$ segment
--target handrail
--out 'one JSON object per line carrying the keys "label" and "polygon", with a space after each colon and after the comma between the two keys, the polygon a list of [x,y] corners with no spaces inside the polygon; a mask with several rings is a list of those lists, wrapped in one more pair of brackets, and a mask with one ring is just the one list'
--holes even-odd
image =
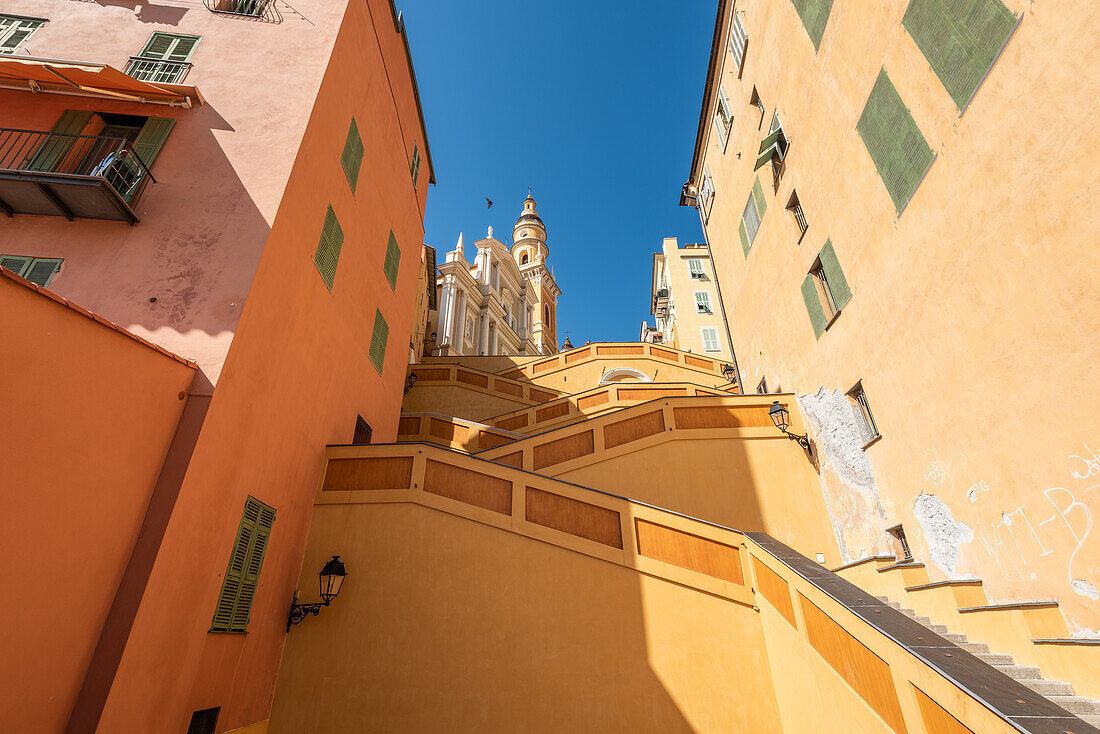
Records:
{"label": "handrail", "polygon": [[204,6],[212,12],[260,22],[282,23],[283,17],[276,4],[276,0],[203,0]]}
{"label": "handrail", "polygon": [[133,78],[152,83],[170,83],[177,84],[182,82],[189,72],[193,65],[189,62],[178,61],[142,56],[130,56],[124,73]]}

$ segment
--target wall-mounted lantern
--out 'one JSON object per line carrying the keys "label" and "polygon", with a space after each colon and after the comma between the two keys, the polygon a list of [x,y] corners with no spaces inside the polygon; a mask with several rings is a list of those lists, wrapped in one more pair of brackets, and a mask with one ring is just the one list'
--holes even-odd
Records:
{"label": "wall-mounted lantern", "polygon": [[788,409],[777,401],[773,401],[773,403],[769,410],[769,415],[776,427],[790,439],[796,441],[807,453],[812,455],[811,446],[807,436],[792,433],[788,430],[790,423],[790,414]]}
{"label": "wall-mounted lantern", "polygon": [[289,615],[287,626],[288,632],[292,625],[298,624],[310,614],[316,616],[322,606],[328,606],[338,595],[346,575],[344,564],[339,559],[339,555],[334,555],[323,567],[319,573],[320,596],[323,602],[310,604],[297,604],[297,591]]}
{"label": "wall-mounted lantern", "polygon": [[727,381],[727,384],[734,382],[736,375],[735,369],[732,364],[726,364],[723,368],[722,372]]}
{"label": "wall-mounted lantern", "polygon": [[406,381],[405,388],[404,386],[403,394],[407,394],[412,388],[418,378],[415,373],[410,373]]}

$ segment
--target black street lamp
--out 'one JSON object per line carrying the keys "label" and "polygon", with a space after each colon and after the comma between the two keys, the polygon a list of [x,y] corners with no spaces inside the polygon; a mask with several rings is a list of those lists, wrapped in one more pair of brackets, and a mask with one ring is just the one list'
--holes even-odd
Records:
{"label": "black street lamp", "polygon": [[788,431],[790,423],[790,414],[788,409],[777,401],[773,401],[773,403],[769,410],[769,415],[776,427],[790,439],[796,441],[808,454],[812,454],[810,443],[806,435],[794,434]]}
{"label": "black street lamp", "polygon": [[735,369],[732,364],[726,364],[723,368],[722,372],[728,383],[734,382],[735,378]]}
{"label": "black street lamp", "polygon": [[322,606],[328,606],[338,595],[346,575],[344,564],[339,559],[339,555],[334,555],[323,567],[319,573],[320,596],[323,602],[310,604],[297,604],[297,591],[289,614],[287,628],[288,632],[291,626],[299,623],[310,614],[316,616]]}

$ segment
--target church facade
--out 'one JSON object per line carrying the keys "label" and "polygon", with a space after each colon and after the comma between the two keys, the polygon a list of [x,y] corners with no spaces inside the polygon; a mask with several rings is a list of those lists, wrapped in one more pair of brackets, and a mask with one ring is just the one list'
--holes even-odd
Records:
{"label": "church facade", "polygon": [[429,356],[548,355],[557,353],[556,332],[557,300],[561,293],[547,264],[549,254],[546,229],[536,209],[536,202],[529,193],[514,227],[511,247],[496,239],[490,226],[486,237],[475,242],[477,252],[473,263],[466,260],[462,235],[440,264],[436,284],[438,309],[429,313],[428,335],[425,351]]}

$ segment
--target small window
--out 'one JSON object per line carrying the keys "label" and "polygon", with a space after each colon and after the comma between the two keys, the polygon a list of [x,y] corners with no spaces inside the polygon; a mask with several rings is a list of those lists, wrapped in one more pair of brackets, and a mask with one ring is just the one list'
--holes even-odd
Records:
{"label": "small window", "polygon": [[548,304],[544,306],[544,328],[549,329],[550,327],[551,314]]}
{"label": "small window", "polygon": [[395,290],[398,276],[401,254],[399,246],[391,229],[389,236],[385,258],[383,266],[383,270],[389,283],[391,286],[391,290]]}
{"label": "small window", "polygon": [[364,147],[354,116],[350,124],[343,151],[341,155],[341,163],[352,192],[354,195],[364,152]]}
{"label": "small window", "polygon": [[379,374],[383,373],[384,362],[388,339],[388,325],[380,311],[376,309],[376,314],[369,351],[369,357]]}
{"label": "small window", "polygon": [[709,216],[714,194],[714,187],[712,178],[708,167],[704,165],[704,176],[701,188],[700,187],[697,203],[704,221],[705,222]]}
{"label": "small window", "polygon": [[799,236],[798,241],[800,243],[808,228],[808,223],[796,192],[793,190],[786,206],[787,211],[791,213],[795,221],[799,231]]}
{"label": "small window", "polygon": [[712,314],[713,310],[711,304],[710,296],[709,292],[703,291],[695,291],[694,295],[697,309],[697,313],[704,314]]}
{"label": "small window", "polygon": [[529,263],[529,255],[526,251],[522,255],[521,260],[521,264],[525,264],[524,265]]}
{"label": "small window", "polygon": [[0,54],[12,54],[39,28],[47,21],[46,19],[8,15],[0,15]]}
{"label": "small window", "polygon": [[815,336],[819,337],[832,323],[851,297],[851,292],[836,256],[831,240],[827,240],[823,248],[814,262],[802,285],[802,291]]}
{"label": "small window", "polygon": [[913,556],[902,526],[900,524],[886,530],[890,536],[895,552],[895,557],[898,562],[904,562],[913,560]]}
{"label": "small window", "polygon": [[870,408],[867,397],[860,380],[846,395],[858,409],[861,421],[865,432],[866,444],[870,443],[881,437]]}
{"label": "small window", "polygon": [[250,619],[251,610],[257,587],[258,580],[276,513],[273,508],[250,496],[247,499],[219,596],[210,631],[229,632],[244,632]]}
{"label": "small window", "polygon": [[721,148],[724,152],[727,144],[730,131],[733,121],[732,109],[723,88],[720,87],[715,115],[714,122],[718,135]]}
{"label": "small window", "polygon": [[747,44],[747,34],[739,17],[735,9],[732,19],[728,47],[729,51],[732,54],[739,76],[742,71]]}
{"label": "small window", "polygon": [[701,332],[705,352],[718,352],[722,350],[719,343],[718,331],[716,327],[701,327]]}
{"label": "small window", "polygon": [[125,73],[134,78],[155,83],[180,83],[191,67],[190,60],[201,37],[199,36],[154,32],[138,56],[131,57]]}
{"label": "small window", "polygon": [[30,282],[43,287],[47,287],[59,270],[63,261],[59,258],[36,258],[25,256],[0,255],[0,266],[9,269]]}
{"label": "small window", "polygon": [[762,124],[766,111],[764,105],[756,87],[754,86],[751,93],[750,100],[750,106],[756,107],[760,113],[760,122],[758,126]]}
{"label": "small window", "polygon": [[752,244],[759,229],[760,224],[767,207],[762,186],[757,178],[753,186],[742,214],[741,222],[739,226],[739,235],[742,243],[744,254],[747,256]]}
{"label": "small window", "polygon": [[761,379],[756,388],[756,394],[768,394],[769,391],[766,380],[766,377]]}
{"label": "small window", "polygon": [[415,187],[417,183],[419,171],[421,163],[421,159],[417,143],[415,144],[410,166],[411,177]]}
{"label": "small window", "polygon": [[371,443],[373,431],[372,427],[365,421],[361,415],[358,415],[357,418],[352,443],[354,445],[367,445]]}
{"label": "small window", "polygon": [[214,12],[255,17],[264,17],[265,10],[274,3],[269,0],[207,0],[206,6]]}
{"label": "small window", "polygon": [[343,231],[330,204],[327,211],[314,261],[316,267],[330,292],[332,288],[344,237]]}
{"label": "small window", "polygon": [[216,707],[195,711],[192,715],[189,726],[187,730],[187,734],[216,734],[216,729],[217,721],[220,711],[220,707]]}
{"label": "small window", "polygon": [[690,277],[697,280],[706,280],[705,272],[702,259],[696,258],[691,258],[687,260]]}

